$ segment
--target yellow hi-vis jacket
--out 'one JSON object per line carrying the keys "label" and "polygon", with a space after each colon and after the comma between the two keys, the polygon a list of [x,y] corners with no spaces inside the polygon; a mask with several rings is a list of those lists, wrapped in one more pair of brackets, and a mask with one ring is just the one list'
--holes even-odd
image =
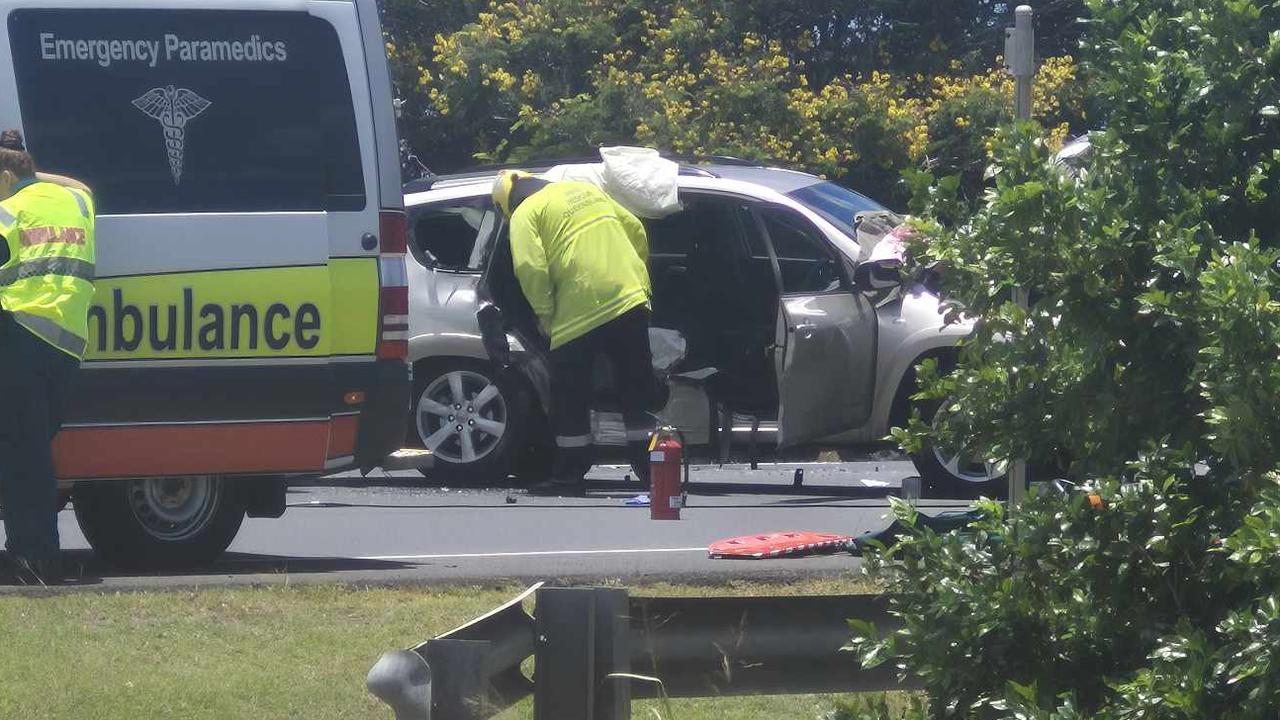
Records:
{"label": "yellow hi-vis jacket", "polygon": [[645,229],[639,220],[593,184],[565,180],[549,184],[523,201],[511,215],[510,239],[514,272],[524,293],[550,339],[552,350],[569,342],[639,306],[650,305],[651,285],[647,267],[648,245]]}
{"label": "yellow hi-vis jacket", "polygon": [[44,182],[28,184],[0,205],[0,240],[7,243],[8,259],[0,268],[0,307],[22,326],[55,347],[79,359],[85,353],[88,331],[88,311],[94,295],[95,246],[94,241],[95,218],[92,198],[87,193]]}

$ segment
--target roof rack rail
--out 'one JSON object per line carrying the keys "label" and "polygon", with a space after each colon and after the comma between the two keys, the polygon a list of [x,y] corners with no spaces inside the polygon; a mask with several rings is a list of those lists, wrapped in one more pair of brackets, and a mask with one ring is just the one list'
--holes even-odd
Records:
{"label": "roof rack rail", "polygon": [[[557,165],[596,163],[600,162],[599,156],[570,156],[558,158],[540,158],[519,162],[497,163],[471,166],[440,174],[434,184],[441,187],[495,174],[502,170],[519,169],[537,173],[544,172]],[[681,175],[689,176],[718,177],[715,172],[702,166],[712,164],[746,167],[767,167],[767,162],[747,159],[724,155],[689,155],[660,151],[661,156],[679,164]],[[417,185],[414,190],[430,189],[431,185],[424,187]]]}
{"label": "roof rack rail", "polygon": [[[532,169],[549,168],[557,165],[572,164],[599,163],[602,159],[597,155],[579,155],[573,156],[535,158],[519,162],[490,163],[470,166],[442,174],[451,175],[474,172],[497,171],[508,169]],[[696,164],[710,163],[741,166],[765,166],[767,162],[724,155],[703,155],[675,153],[667,151],[659,151],[660,156],[679,163]]]}
{"label": "roof rack rail", "polygon": [[705,163],[739,166],[765,166],[766,162],[723,155],[691,155],[669,154],[663,153],[662,156],[677,162],[694,164]]}

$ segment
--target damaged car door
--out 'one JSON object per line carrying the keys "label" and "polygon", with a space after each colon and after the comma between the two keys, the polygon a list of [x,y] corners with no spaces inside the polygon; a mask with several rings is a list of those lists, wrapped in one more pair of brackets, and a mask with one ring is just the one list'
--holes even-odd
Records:
{"label": "damaged car door", "polygon": [[854,284],[848,273],[849,262],[806,217],[788,208],[766,205],[756,211],[759,225],[779,293],[774,356],[779,401],[778,446],[783,447],[821,439],[865,423],[873,410],[878,325],[874,305]]}

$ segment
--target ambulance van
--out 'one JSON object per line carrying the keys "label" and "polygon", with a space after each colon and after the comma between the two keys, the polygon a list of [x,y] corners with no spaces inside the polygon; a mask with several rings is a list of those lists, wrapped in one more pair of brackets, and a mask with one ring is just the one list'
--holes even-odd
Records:
{"label": "ambulance van", "polygon": [[55,441],[56,471],[91,547],[108,560],[124,564],[187,564],[213,560],[228,547],[245,517],[280,517],[288,478],[358,468],[367,472],[402,443],[408,402],[406,240],[392,90],[376,0],[0,0],[0,128],[22,128],[39,169],[80,179],[92,187],[97,207],[96,299],[90,312],[88,349],[66,424]]}

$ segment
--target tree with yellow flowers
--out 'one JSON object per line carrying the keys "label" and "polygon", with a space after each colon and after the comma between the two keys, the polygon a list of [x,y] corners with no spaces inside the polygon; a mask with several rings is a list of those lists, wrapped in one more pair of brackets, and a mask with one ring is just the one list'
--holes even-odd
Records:
{"label": "tree with yellow flowers", "polygon": [[[905,30],[882,20],[884,38],[864,30],[863,41],[877,46],[888,67],[862,72],[850,65],[821,60],[834,44],[830,6],[789,5],[760,0],[748,4],[777,21],[771,29],[734,3],[574,0],[489,1],[465,24],[451,32],[439,32],[406,63],[413,65],[400,84],[422,108],[411,136],[442,130],[479,161],[499,162],[586,156],[603,144],[642,144],[684,155],[728,155],[771,162],[819,173],[891,202],[903,199],[899,178],[905,169],[931,167],[963,174],[972,188],[980,185],[986,147],[996,125],[1011,116],[1010,89],[993,53],[975,61],[975,50],[937,29],[921,53],[887,56]],[[1082,122],[1080,84],[1071,57],[1048,58],[1037,89],[1036,112],[1057,143]],[[995,27],[989,2],[968,10],[977,25]],[[446,157],[434,165],[445,170],[458,160]],[[840,38],[845,48],[859,39]],[[848,21],[856,28],[873,20]]]}

